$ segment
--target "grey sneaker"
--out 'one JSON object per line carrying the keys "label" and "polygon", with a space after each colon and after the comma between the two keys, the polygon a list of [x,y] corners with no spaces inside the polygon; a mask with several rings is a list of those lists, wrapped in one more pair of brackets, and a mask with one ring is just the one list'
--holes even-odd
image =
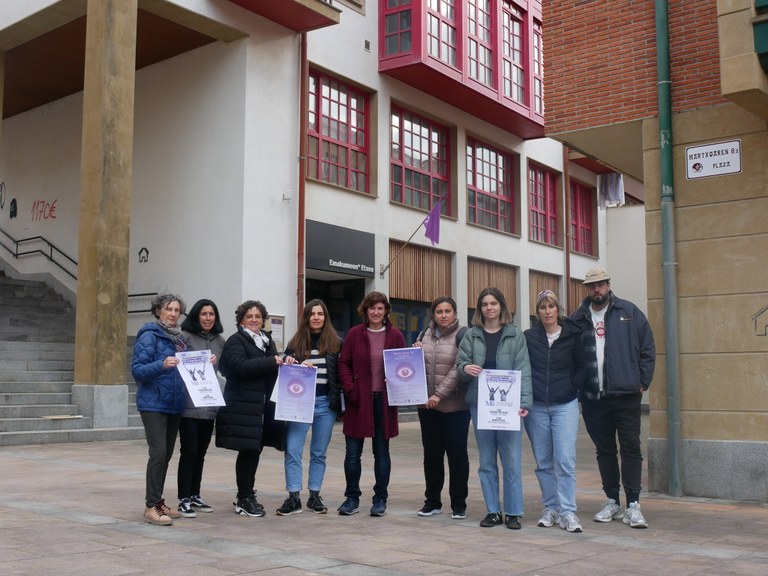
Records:
{"label": "grey sneaker", "polygon": [[599,512],[595,514],[594,521],[599,522],[611,522],[613,519],[622,517],[623,512],[621,508],[614,499],[608,499],[603,504]]}
{"label": "grey sneaker", "polygon": [[568,532],[575,533],[582,533],[582,527],[578,518],[575,513],[571,512],[567,512],[559,517],[559,526]]}
{"label": "grey sneaker", "polygon": [[545,508],[540,519],[538,521],[538,527],[552,527],[559,519],[559,515],[556,511],[549,508]]}
{"label": "grey sneaker", "polygon": [[296,495],[290,494],[285,500],[279,509],[277,509],[276,514],[280,516],[287,516],[298,513],[302,513],[302,504],[300,498]]}
{"label": "grey sneaker", "polygon": [[647,528],[648,525],[641,511],[641,508],[639,502],[631,502],[623,513],[623,522],[633,528]]}

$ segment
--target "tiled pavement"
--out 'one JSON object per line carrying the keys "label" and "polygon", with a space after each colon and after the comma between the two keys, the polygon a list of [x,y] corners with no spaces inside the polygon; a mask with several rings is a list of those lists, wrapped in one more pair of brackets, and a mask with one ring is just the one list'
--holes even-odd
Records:
{"label": "tiled pavement", "polygon": [[[558,528],[538,529],[538,488],[527,438],[523,441],[526,515],[522,531],[477,526],[485,512],[478,484],[473,439],[468,519],[453,521],[447,513],[427,518],[415,516],[422,503],[421,447],[417,422],[402,423],[400,436],[392,441],[393,466],[388,514],[380,519],[367,515],[372,481],[372,461],[366,444],[361,514],[343,518],[334,513],[343,495],[343,436],[338,425],[333,437],[323,495],[331,510],[327,516],[304,513],[282,518],[273,513],[285,497],[281,455],[271,449],[264,453],[257,478],[258,498],[270,513],[264,518],[238,517],[233,511],[235,453],[214,448],[210,449],[204,480],[204,495],[216,512],[176,521],[172,527],[157,527],[142,522],[146,445],[140,441],[0,447],[0,575],[143,575],[150,574],[198,576],[305,574],[380,575],[411,574],[502,574],[592,576],[620,574],[653,575],[768,575],[768,504],[642,494],[642,506],[651,527],[646,530],[632,529],[618,521],[603,525],[590,520],[603,500],[592,447],[583,429],[579,441],[579,512],[584,528],[583,534],[570,534]],[[175,456],[166,489],[169,503],[175,504]]]}

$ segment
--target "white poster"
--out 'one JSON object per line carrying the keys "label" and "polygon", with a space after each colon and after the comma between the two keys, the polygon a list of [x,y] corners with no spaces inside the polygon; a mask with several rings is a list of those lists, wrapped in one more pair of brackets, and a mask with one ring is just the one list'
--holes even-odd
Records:
{"label": "white poster", "polygon": [[313,423],[314,415],[317,369],[301,364],[284,364],[279,367],[277,382],[270,399],[276,403],[275,414],[275,419],[292,422]]}
{"label": "white poster", "polygon": [[477,425],[478,429],[495,430],[508,430],[517,431],[521,430],[521,420],[519,415],[521,391],[521,372],[506,370],[483,370],[478,377],[478,420]]}
{"label": "white poster", "polygon": [[210,359],[210,350],[180,352],[175,355],[180,361],[177,368],[184,381],[191,399],[195,407],[225,406],[225,402],[221,390],[220,384]]}

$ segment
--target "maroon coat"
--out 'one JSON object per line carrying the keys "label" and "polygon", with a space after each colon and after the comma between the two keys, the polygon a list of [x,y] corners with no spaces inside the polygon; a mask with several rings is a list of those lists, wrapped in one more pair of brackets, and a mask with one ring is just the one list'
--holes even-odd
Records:
{"label": "maroon coat", "polygon": [[[374,434],[372,383],[370,356],[370,343],[366,325],[362,324],[352,327],[345,337],[339,358],[338,376],[345,394],[346,410],[343,419],[343,434],[356,438],[372,438]],[[388,439],[398,435],[398,408],[387,406],[384,422],[384,437]],[[384,349],[397,349],[406,347],[405,339],[400,331],[387,322]],[[386,390],[383,391],[385,407],[387,403]]]}

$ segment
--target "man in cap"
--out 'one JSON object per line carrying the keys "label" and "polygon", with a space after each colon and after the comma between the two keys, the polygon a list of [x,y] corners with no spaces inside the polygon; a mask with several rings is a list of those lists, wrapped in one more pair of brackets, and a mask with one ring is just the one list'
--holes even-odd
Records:
{"label": "man in cap", "polygon": [[[641,428],[641,395],[651,385],[655,364],[655,348],[652,331],[645,315],[633,304],[614,295],[610,287],[610,276],[604,268],[596,267],[587,271],[583,284],[588,288],[588,295],[571,318],[582,331],[582,337],[588,361],[588,371],[581,394],[582,414],[587,431],[596,447],[597,459],[604,492],[608,498],[594,518],[597,522],[609,522],[619,517],[632,528],[648,528],[641,510],[639,500],[642,473]],[[624,486],[626,509],[622,509],[619,496],[620,484]],[[621,461],[619,466],[616,442],[617,435],[620,447]]]}

